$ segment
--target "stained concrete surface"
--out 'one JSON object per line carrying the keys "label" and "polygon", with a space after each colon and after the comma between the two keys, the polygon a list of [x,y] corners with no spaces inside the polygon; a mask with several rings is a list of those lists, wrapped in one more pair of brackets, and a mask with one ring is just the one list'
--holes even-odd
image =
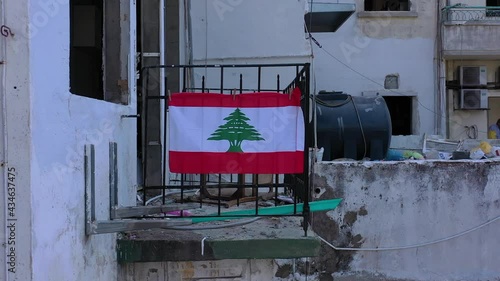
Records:
{"label": "stained concrete surface", "polygon": [[487,160],[483,161],[461,160],[457,161],[356,162],[330,162],[317,164],[315,182],[316,200],[337,197],[343,198],[342,204],[335,210],[320,214],[314,214],[312,227],[315,232],[337,247],[360,248],[375,248],[396,247],[420,244],[444,238],[451,238],[443,242],[404,250],[378,251],[336,251],[323,244],[319,257],[313,260],[316,270],[330,274],[335,273],[335,280],[438,280],[487,281],[500,279],[497,254],[500,249],[498,239],[499,223],[493,223],[475,231],[456,238],[449,237],[500,216],[500,161]]}

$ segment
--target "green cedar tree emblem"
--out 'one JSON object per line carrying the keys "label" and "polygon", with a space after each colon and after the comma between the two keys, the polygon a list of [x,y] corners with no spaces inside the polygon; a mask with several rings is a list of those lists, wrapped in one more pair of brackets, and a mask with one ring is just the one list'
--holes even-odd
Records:
{"label": "green cedar tree emblem", "polygon": [[243,152],[241,145],[244,140],[250,141],[254,141],[265,140],[255,128],[251,125],[246,122],[250,120],[238,107],[227,117],[223,119],[227,121],[224,125],[220,125],[211,135],[207,140],[226,140],[230,142],[230,146],[227,152]]}

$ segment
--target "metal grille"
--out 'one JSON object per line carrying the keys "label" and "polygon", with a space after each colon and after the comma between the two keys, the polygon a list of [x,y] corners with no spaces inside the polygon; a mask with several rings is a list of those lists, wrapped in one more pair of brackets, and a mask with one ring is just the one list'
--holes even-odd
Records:
{"label": "metal grille", "polygon": [[443,8],[442,13],[442,22],[462,22],[466,21],[489,22],[498,22],[500,19],[500,6],[482,7],[451,6]]}
{"label": "metal grille", "polygon": [[[309,153],[311,130],[309,115],[310,64],[272,64],[254,65],[246,64],[244,65],[166,65],[145,67],[141,71],[141,137],[143,190],[142,201],[144,205],[155,195],[160,194],[162,206],[170,204],[169,195],[176,194],[176,203],[193,202],[193,192],[197,192],[196,201],[200,208],[209,205],[216,208],[214,212],[206,214],[190,214],[190,217],[219,218],[270,216],[304,216],[303,228],[307,232],[310,210]],[[167,115],[170,89],[179,89],[183,92],[233,94],[255,92],[276,92],[288,95],[297,86],[303,94],[301,100],[305,123],[304,173],[300,174],[249,175],[239,174],[171,174],[168,168]],[[289,200],[288,212],[281,213],[269,212],[260,207],[259,191],[264,190],[275,207],[283,203],[283,196]],[[159,144],[161,148],[161,166],[154,158],[147,146],[152,126],[160,125]],[[161,183],[151,179],[151,173],[147,173],[149,165],[157,165],[157,176],[161,173]],[[169,73],[178,72],[182,78],[180,88],[174,80],[170,86]],[[244,211],[231,212],[227,207],[243,204],[247,207]],[[165,87],[158,96],[157,88],[159,84],[155,77],[163,77]],[[172,218],[185,218],[184,211],[177,214],[164,216]]]}

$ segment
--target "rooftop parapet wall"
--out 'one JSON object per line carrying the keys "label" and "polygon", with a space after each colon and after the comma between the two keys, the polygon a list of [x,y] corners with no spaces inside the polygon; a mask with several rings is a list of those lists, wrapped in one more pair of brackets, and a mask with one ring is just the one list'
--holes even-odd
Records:
{"label": "rooftop parapet wall", "polygon": [[315,265],[317,270],[339,275],[334,280],[380,280],[380,276],[393,280],[495,280],[500,277],[498,262],[500,222],[496,221],[467,234],[451,239],[454,235],[473,228],[500,215],[500,161],[467,161],[354,162],[325,162],[317,164],[315,177],[316,199],[344,198],[338,209],[325,213],[314,214],[313,231],[337,247],[368,248],[404,247],[409,245],[424,244],[444,238],[450,238],[442,242],[414,248],[384,251],[335,251],[324,244]]}

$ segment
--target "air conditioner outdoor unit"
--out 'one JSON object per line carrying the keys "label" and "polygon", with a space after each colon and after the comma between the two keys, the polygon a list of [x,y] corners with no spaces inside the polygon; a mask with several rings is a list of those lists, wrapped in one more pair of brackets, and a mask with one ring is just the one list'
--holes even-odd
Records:
{"label": "air conditioner outdoor unit", "polygon": [[460,109],[487,109],[488,107],[488,90],[482,89],[469,89],[465,90],[461,90],[460,93]]}
{"label": "air conditioner outdoor unit", "polygon": [[459,78],[460,85],[465,86],[477,86],[482,85],[486,86],[487,84],[487,71],[486,66],[459,66],[458,70]]}

